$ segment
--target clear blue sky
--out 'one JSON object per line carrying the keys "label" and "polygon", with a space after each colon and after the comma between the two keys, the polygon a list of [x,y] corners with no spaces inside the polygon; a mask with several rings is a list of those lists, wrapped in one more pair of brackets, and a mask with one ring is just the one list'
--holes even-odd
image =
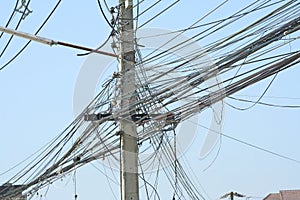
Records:
{"label": "clear blue sky", "polygon": [[[1,160],[0,173],[8,169],[34,152],[65,128],[73,120],[73,93],[77,77],[86,57],[79,57],[75,55],[81,51],[60,47],[51,47],[32,42],[28,48],[12,63],[6,68],[0,72],[0,90],[1,94],[0,103],[0,156]],[[220,152],[214,163],[207,169],[217,153],[219,145],[204,159],[199,159],[199,152],[207,131],[199,126],[197,136],[185,155],[202,186],[201,190],[208,199],[215,199],[230,191],[237,191],[248,196],[263,197],[270,193],[288,189],[300,189],[300,164],[275,156],[224,137],[222,139]],[[239,111],[227,106],[225,110],[223,133],[238,139],[295,159],[300,160],[299,142],[300,138],[300,109],[276,108],[257,105],[248,111]],[[90,47],[96,47],[105,40],[110,30],[99,11],[96,0],[79,1],[64,0],[60,6],[40,33],[40,36]],[[157,19],[147,25],[148,28],[155,27],[173,30],[187,27],[202,16],[207,13],[222,1],[195,1],[182,0],[174,7]],[[300,67],[298,65],[279,74],[263,99],[264,102],[286,105],[300,105],[300,98],[299,81]],[[88,165],[77,171],[76,182],[79,199],[114,199],[106,178],[93,165]],[[33,11],[22,23],[19,29],[25,32],[34,33],[56,3],[55,1],[39,1],[33,0],[29,7]],[[48,191],[43,190],[40,194],[47,195],[41,199],[73,199],[74,189],[74,181],[72,176],[67,176],[61,181],[50,186]],[[215,14],[205,19],[208,21],[228,16],[233,12],[250,2],[242,2],[238,0],[231,0]],[[256,100],[270,81],[270,78],[237,94],[241,97]],[[0,59],[0,67],[12,57],[27,40],[15,38],[5,53]],[[0,26],[4,26],[14,6],[15,2],[5,1],[0,1]],[[139,20],[144,21],[159,10],[167,5],[169,1],[162,1],[153,12],[149,12]],[[199,115],[201,125],[209,127],[209,110]],[[168,188],[162,185],[161,190],[161,199],[166,199],[171,195],[165,194]],[[0,175],[0,183],[4,182],[16,172]],[[0,41],[0,51],[6,43],[9,36],[5,35]],[[112,189],[118,198],[119,187],[111,182]],[[103,172],[110,170],[102,166],[100,162],[95,164]],[[215,38],[208,38],[198,44],[203,46]],[[299,42],[291,46],[291,50],[300,50]],[[20,15],[18,13],[11,24],[16,24]],[[110,6],[116,5],[117,1],[107,0]],[[245,107],[249,104],[240,104],[235,102],[235,105]],[[113,180],[119,176],[115,171]],[[222,34],[229,34],[231,30],[227,30]]]}

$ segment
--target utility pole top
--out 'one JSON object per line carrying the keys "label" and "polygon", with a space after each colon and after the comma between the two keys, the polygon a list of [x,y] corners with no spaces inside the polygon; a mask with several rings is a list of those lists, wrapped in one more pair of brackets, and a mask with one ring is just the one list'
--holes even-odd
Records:
{"label": "utility pole top", "polygon": [[220,199],[224,199],[229,197],[230,195],[230,199],[233,200],[235,195],[235,197],[246,197],[246,195],[243,195],[236,192],[230,192],[228,193],[227,193],[224,195],[220,197]]}

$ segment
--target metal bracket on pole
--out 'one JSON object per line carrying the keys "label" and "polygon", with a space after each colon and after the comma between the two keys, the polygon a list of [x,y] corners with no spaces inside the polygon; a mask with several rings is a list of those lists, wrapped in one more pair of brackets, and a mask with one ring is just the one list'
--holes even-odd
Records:
{"label": "metal bracket on pole", "polygon": [[68,43],[59,41],[57,41],[50,39],[27,33],[6,28],[0,26],[0,31],[13,35],[34,41],[51,46],[54,45],[59,45],[68,47],[92,52],[117,58],[118,56],[118,55],[108,52],[101,51],[86,47]]}

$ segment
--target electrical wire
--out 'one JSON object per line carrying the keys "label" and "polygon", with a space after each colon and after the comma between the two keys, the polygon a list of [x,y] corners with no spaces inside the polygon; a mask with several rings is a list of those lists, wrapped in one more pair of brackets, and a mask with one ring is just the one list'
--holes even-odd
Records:
{"label": "electrical wire", "polygon": [[[117,130],[120,120],[132,120],[138,128],[138,141],[143,153],[150,153],[147,157],[139,161],[140,165],[146,166],[139,177],[144,183],[148,200],[152,197],[160,199],[157,189],[159,183],[157,174],[153,184],[145,177],[144,170],[154,169],[156,160],[159,166],[166,166],[162,170],[174,191],[173,196],[182,199],[205,199],[177,158],[176,151],[176,134],[172,135],[178,124],[189,119],[193,116],[228,97],[237,100],[231,96],[237,92],[269,77],[274,76],[272,80],[253,106],[264,103],[260,102],[273,82],[277,74],[293,66],[299,65],[300,59],[300,51],[274,53],[282,47],[298,39],[286,41],[282,41],[282,38],[298,33],[300,24],[297,1],[292,0],[280,6],[239,31],[224,37],[205,46],[204,51],[211,52],[216,60],[215,64],[199,58],[205,57],[202,49],[195,49],[188,52],[185,57],[174,57],[170,51],[161,52],[145,60],[137,45],[135,45],[136,55],[135,71],[136,81],[136,88],[121,97],[129,99],[132,94],[136,95],[136,102],[122,107],[118,104],[123,100],[117,95],[120,89],[116,86],[122,77],[134,72],[130,71],[117,73],[105,83],[99,93],[75,120],[49,145],[18,173],[8,181],[14,183],[22,181],[24,186],[16,191],[22,191],[27,190],[29,194],[37,191],[78,168],[106,156],[117,162],[120,151],[120,142]],[[197,41],[209,34],[215,34],[220,30],[243,17],[242,13],[248,13],[273,5],[268,1],[262,1],[258,0],[233,14],[231,19],[214,24],[192,38]],[[230,136],[215,130],[210,131],[245,145],[287,160],[300,163],[300,161]],[[237,73],[223,81],[217,81],[211,85],[202,86],[207,80],[219,75],[225,76],[240,66]],[[190,47],[192,40],[188,39],[182,43],[175,44],[172,48]],[[143,24],[147,23],[159,16],[179,1],[175,1]],[[89,121],[88,116],[97,116],[97,120]],[[218,122],[222,122],[222,117],[213,119]],[[44,23],[46,23],[58,5],[57,5]],[[196,68],[201,64],[206,66],[202,68]],[[72,141],[75,135],[79,135],[76,140]],[[181,105],[177,104],[181,100],[185,101]],[[135,121],[133,117],[142,116]],[[152,143],[145,145],[145,140]],[[138,11],[137,17],[143,12]],[[130,116],[123,114],[130,112]],[[224,83],[229,83],[223,88]],[[147,186],[152,188],[152,193]],[[207,128],[198,124],[199,127]]]}
{"label": "electrical wire", "polygon": [[261,94],[259,98],[254,103],[248,107],[244,108],[237,108],[237,107],[235,108],[241,111],[243,111],[248,110],[252,108],[256,105],[257,105],[267,92],[268,90],[271,86],[275,79],[278,74],[279,73],[275,74],[273,78],[271,80],[265,89]]}
{"label": "electrical wire", "polygon": [[[28,41],[19,51],[18,53],[13,56],[10,60],[0,67],[0,71],[7,67],[10,64],[26,49],[31,42],[32,41]],[[36,36],[39,33],[49,20],[60,4],[61,2],[61,0],[59,0],[53,8],[52,10],[42,24],[37,30],[35,33]],[[27,4],[27,5],[29,4],[30,0],[29,0]]]}
{"label": "electrical wire", "polygon": [[105,14],[101,4],[100,0],[97,0],[98,4],[98,6],[102,14],[102,15],[104,18],[107,24],[113,29],[114,29],[114,27],[110,22]]}
{"label": "electrical wire", "polygon": [[144,182],[144,185],[146,193],[147,199],[150,200],[150,198],[147,186],[148,182],[145,181],[145,179],[146,181],[145,176],[142,165],[141,164],[140,160],[138,157],[138,162],[141,170],[141,174],[140,172],[141,175],[138,175],[142,177],[142,179]]}
{"label": "electrical wire", "polygon": [[[115,200],[116,200],[118,199],[113,191],[112,187],[110,182],[114,182],[113,183],[119,186],[119,183],[118,183],[113,179],[107,175],[106,171],[105,171],[104,172],[97,167],[97,166],[92,163],[91,164],[92,166],[103,175],[106,177],[109,185],[109,187],[113,195]],[[103,165],[104,171],[105,169],[105,165],[104,167]]]}
{"label": "electrical wire", "polygon": [[[17,8],[18,4],[18,0],[16,0],[16,3],[12,12],[5,26],[5,28],[7,28],[11,22],[15,14],[15,12]],[[0,37],[1,38],[3,36],[4,32],[1,32]]]}
{"label": "electrical wire", "polygon": [[141,28],[152,21],[156,18],[163,14],[164,13],[179,2],[181,0],[177,0],[171,4],[164,9],[160,12],[145,22],[138,27],[139,28]]}
{"label": "electrical wire", "polygon": [[160,197],[155,187],[151,185],[153,184],[150,183],[146,180],[140,175],[139,176],[140,180],[141,179],[152,188],[159,200],[160,200]]}
{"label": "electrical wire", "polygon": [[220,135],[224,137],[237,142],[241,144],[243,144],[247,146],[264,152],[280,158],[294,162],[300,164],[300,160],[295,159],[275,152],[259,146],[245,141],[231,136],[227,134],[222,133],[206,127],[198,123],[192,122],[195,124],[200,127],[205,128],[203,129],[209,130],[215,133],[216,134]]}
{"label": "electrical wire", "polygon": [[[229,96],[228,98],[238,101],[250,103],[257,103],[259,105],[267,106],[271,107],[284,108],[290,108],[295,109],[296,107],[296,109],[300,108],[300,105],[281,105],[277,104],[269,103],[258,101],[254,101],[246,99],[237,98],[235,97]],[[225,103],[228,105],[236,109],[240,109],[228,103]]]}
{"label": "electrical wire", "polygon": [[[21,16],[19,20],[18,21],[17,25],[15,26],[15,30],[17,30],[21,24],[22,20],[23,21],[25,14],[25,10],[29,8],[28,7],[30,3],[31,0],[29,0],[25,6],[24,9],[24,11]],[[14,37],[14,35],[11,35],[8,41],[4,47],[1,53],[0,54],[0,58],[1,58],[7,49],[11,42]],[[13,14],[10,16],[13,16],[14,12]],[[9,21],[10,23],[11,18]],[[7,24],[9,24],[8,22]],[[1,67],[0,69],[1,71]],[[2,33],[3,35],[3,32]]]}

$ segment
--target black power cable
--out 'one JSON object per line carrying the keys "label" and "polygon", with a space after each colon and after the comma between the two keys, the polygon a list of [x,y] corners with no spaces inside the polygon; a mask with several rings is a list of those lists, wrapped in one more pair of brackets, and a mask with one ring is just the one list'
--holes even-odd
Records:
{"label": "black power cable", "polygon": [[[18,0],[16,0],[16,3],[14,9],[9,18],[5,26],[7,28],[9,25],[11,21],[12,20],[17,8],[18,2]],[[3,31],[0,35],[0,38],[3,36],[4,32]]]}
{"label": "black power cable", "polygon": [[[23,21],[25,14],[25,10],[28,9],[29,3],[30,5],[30,0],[29,0],[24,8],[24,11],[21,16],[15,28],[15,30],[17,30],[21,24],[22,20]],[[7,49],[9,45],[14,37],[14,35],[11,35],[8,41],[0,54],[0,56],[1,58]],[[14,13],[10,16],[12,17]],[[1,67],[0,69],[1,71]],[[2,33],[3,35],[3,32]]]}

